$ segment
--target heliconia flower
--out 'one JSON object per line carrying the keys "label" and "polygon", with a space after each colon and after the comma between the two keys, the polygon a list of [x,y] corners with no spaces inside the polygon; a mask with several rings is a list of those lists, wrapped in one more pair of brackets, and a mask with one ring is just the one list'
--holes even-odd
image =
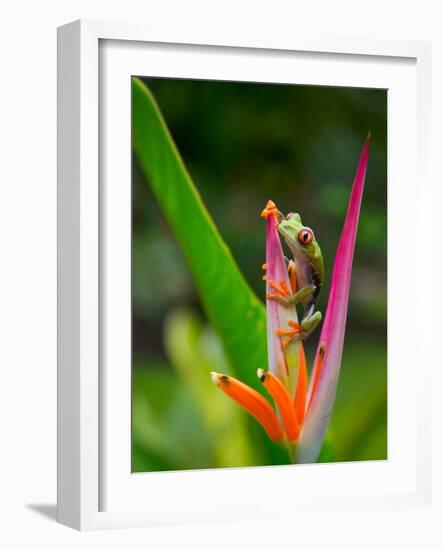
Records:
{"label": "heliconia flower", "polygon": [[293,398],[297,383],[296,376],[298,372],[300,340],[295,338],[299,331],[298,317],[295,305],[288,307],[282,305],[271,297],[277,295],[287,297],[296,291],[296,280],[294,276],[293,261],[287,266],[285,260],[277,228],[279,220],[279,213],[273,201],[269,201],[260,216],[267,218],[266,262],[263,266],[267,273],[262,277],[266,282],[266,292],[267,304],[266,308],[267,322],[268,369],[282,381],[289,393]]}
{"label": "heliconia flower", "polygon": [[278,415],[271,405],[260,393],[232,377],[211,372],[212,381],[260,422],[270,438],[285,444],[292,460],[299,463],[315,462],[318,458],[333,409],[341,362],[345,331],[352,265],[359,214],[367,166],[370,138],[369,134],[362,150],[351,194],[345,222],[337,250],[333,271],[327,310],[320,336],[311,377],[308,383],[307,365],[300,334],[301,330],[295,306],[286,306],[274,298],[278,296],[286,297],[297,291],[296,268],[292,261],[286,265],[277,228],[280,218],[280,214],[275,204],[269,200],[261,215],[267,219],[266,262],[262,267],[266,270],[267,308],[268,371],[259,368],[257,374],[276,405]]}

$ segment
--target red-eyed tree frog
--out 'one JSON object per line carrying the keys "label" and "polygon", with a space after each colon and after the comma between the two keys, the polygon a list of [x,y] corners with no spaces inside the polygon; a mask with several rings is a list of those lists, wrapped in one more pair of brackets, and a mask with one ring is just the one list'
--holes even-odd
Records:
{"label": "red-eyed tree frog", "polygon": [[294,263],[289,261],[289,269],[294,270],[296,275],[297,291],[287,297],[272,294],[271,297],[286,306],[302,303],[304,308],[301,324],[301,338],[305,339],[315,328],[322,319],[321,311],[315,311],[317,298],[322,287],[324,276],[324,264],[322,254],[313,232],[309,227],[304,226],[299,213],[289,213],[277,226],[279,232],[284,238],[293,255]]}

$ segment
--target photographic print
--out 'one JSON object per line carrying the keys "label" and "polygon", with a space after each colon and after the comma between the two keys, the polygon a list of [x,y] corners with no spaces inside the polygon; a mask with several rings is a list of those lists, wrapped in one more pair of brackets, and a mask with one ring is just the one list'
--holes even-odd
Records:
{"label": "photographic print", "polygon": [[387,459],[387,90],[380,89],[152,78],[132,77],[132,472],[146,472]]}

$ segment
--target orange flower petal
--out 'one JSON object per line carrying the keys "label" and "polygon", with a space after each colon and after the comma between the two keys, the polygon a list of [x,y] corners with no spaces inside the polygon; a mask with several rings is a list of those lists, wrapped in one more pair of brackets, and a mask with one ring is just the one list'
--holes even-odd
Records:
{"label": "orange flower petal", "polygon": [[211,377],[214,384],[240,405],[260,423],[266,431],[270,439],[274,441],[279,441],[284,438],[284,434],[276,414],[274,410],[261,394],[238,380],[232,377],[212,372]]}
{"label": "orange flower petal", "polygon": [[265,387],[274,400],[277,406],[281,416],[287,436],[290,441],[295,441],[299,435],[299,425],[297,420],[294,406],[287,390],[280,380],[273,373],[264,371],[263,369],[258,369],[257,375],[263,383]]}

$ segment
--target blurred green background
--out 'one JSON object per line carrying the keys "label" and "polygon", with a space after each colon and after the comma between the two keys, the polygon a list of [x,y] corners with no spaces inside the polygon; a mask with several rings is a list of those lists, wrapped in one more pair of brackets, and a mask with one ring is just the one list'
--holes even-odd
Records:
{"label": "blurred green background", "polygon": [[[186,165],[210,213],[251,288],[264,298],[261,265],[265,255],[265,224],[259,215],[268,198],[272,198],[283,212],[299,211],[305,224],[313,228],[322,249],[326,270],[325,284],[317,308],[325,311],[334,256],[360,151],[369,129],[373,136],[355,254],[344,356],[335,407],[321,459],[327,461],[387,459],[387,259],[387,183],[387,95],[385,90],[162,79],[143,79],[154,95]],[[218,337],[207,321],[185,259],[142,173],[137,158],[133,154],[133,228],[132,273],[133,330],[132,468],[133,472],[289,463],[285,452],[270,443],[259,425],[211,384],[209,371],[229,372],[229,364]],[[319,333],[319,328],[305,344],[309,364],[311,364]]]}

